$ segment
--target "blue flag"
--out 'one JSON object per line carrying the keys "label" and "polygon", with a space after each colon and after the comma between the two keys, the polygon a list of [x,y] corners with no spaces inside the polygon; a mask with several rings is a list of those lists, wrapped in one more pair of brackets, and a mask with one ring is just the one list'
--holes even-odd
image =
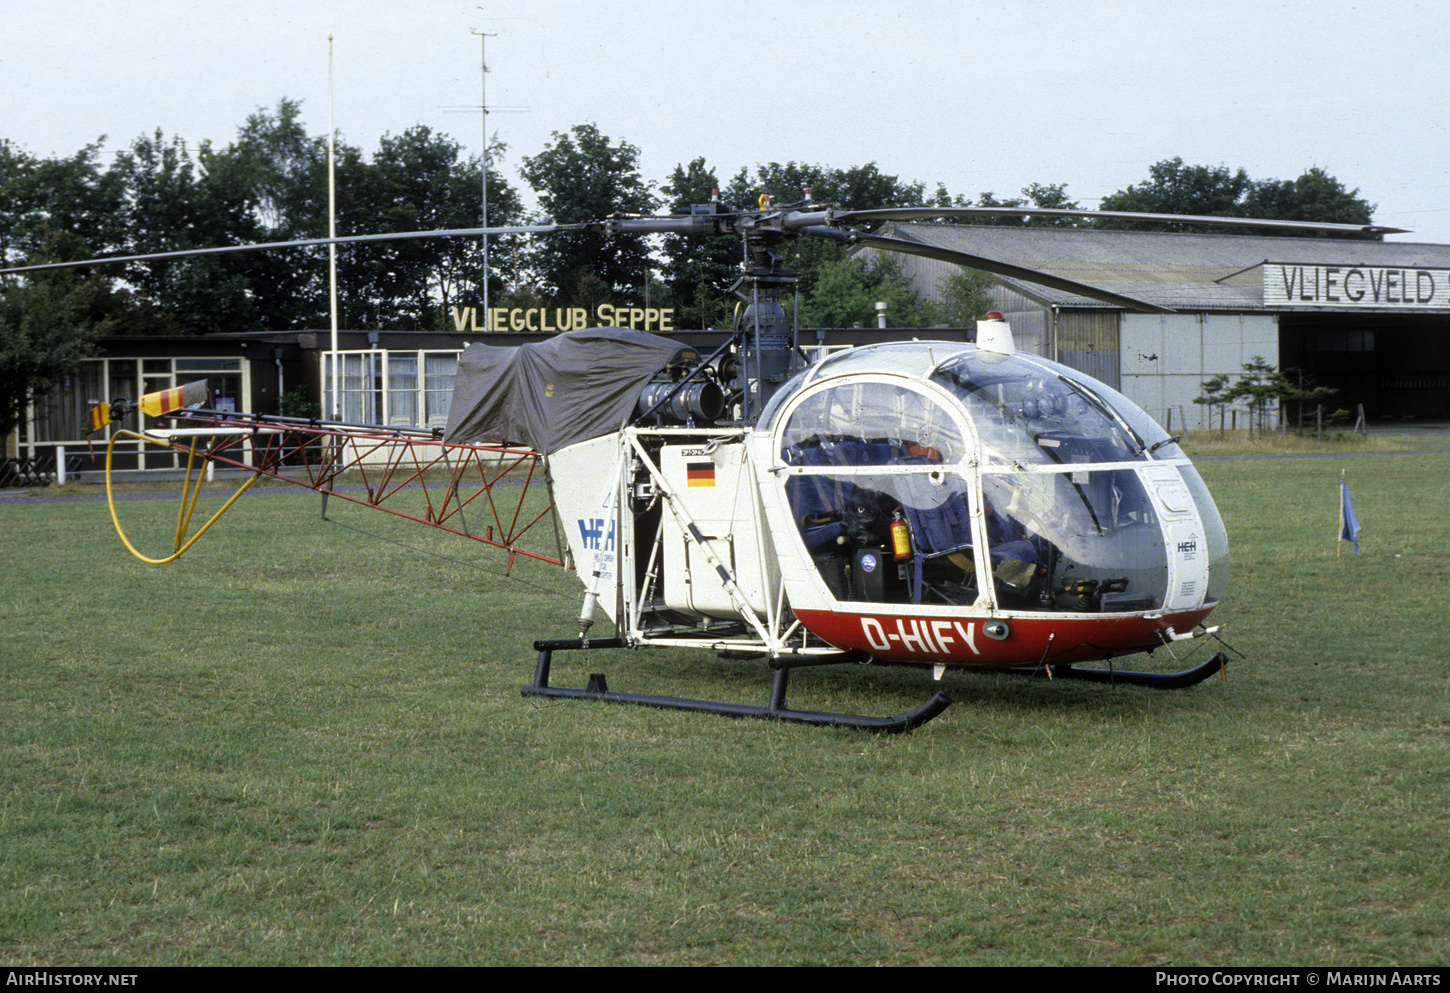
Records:
{"label": "blue flag", "polygon": [[1352,503],[1346,480],[1341,476],[1341,531],[1338,540],[1351,542],[1356,556],[1361,555],[1357,536],[1360,528]]}

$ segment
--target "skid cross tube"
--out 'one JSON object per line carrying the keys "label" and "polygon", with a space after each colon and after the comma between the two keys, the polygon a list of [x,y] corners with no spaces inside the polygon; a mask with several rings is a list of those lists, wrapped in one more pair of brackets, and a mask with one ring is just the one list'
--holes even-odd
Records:
{"label": "skid cross tube", "polygon": [[914,729],[941,714],[951,702],[951,698],[941,691],[925,703],[911,711],[893,717],[877,718],[855,715],[792,710],[784,705],[791,666],[774,669],[769,705],[757,706],[695,699],[614,692],[609,690],[603,673],[591,674],[588,686],[583,689],[558,688],[548,685],[553,651],[625,647],[622,639],[595,639],[587,642],[577,639],[565,640],[536,641],[534,647],[539,652],[533,684],[522,688],[522,695],[631,704],[666,709],[693,711],[731,717],[751,717],[831,727],[847,727],[887,733],[899,733]]}

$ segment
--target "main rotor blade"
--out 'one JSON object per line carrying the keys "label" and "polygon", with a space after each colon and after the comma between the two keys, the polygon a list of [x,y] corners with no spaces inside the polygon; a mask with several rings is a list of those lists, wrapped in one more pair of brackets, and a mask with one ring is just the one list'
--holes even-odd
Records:
{"label": "main rotor blade", "polygon": [[995,207],[959,207],[955,208],[889,208],[885,209],[832,211],[830,216],[835,223],[857,223],[874,220],[925,220],[958,217],[1003,216],[1080,218],[1122,220],[1177,224],[1193,224],[1314,231],[1351,234],[1388,234],[1411,233],[1406,229],[1375,225],[1277,220],[1269,219],[1091,210]]}
{"label": "main rotor blade", "polygon": [[838,232],[828,228],[805,228],[803,234],[821,236],[939,260],[1068,292],[1135,311],[1154,313],[1173,313],[1172,309],[1037,270],[954,250],[941,248],[920,243],[870,234]]}
{"label": "main rotor blade", "polygon": [[335,244],[346,244],[446,237],[476,237],[495,234],[528,234],[583,230],[588,226],[580,224],[547,225],[453,229],[346,236],[203,248],[42,264],[0,269],[0,275],[89,266],[240,253],[271,249],[280,249]]}

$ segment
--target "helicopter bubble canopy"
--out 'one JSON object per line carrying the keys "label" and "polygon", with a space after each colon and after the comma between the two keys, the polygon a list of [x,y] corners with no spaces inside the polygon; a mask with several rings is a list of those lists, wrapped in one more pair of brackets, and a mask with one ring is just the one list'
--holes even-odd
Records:
{"label": "helicopter bubble canopy", "polygon": [[1006,355],[948,342],[911,342],[858,348],[833,355],[797,376],[762,413],[761,427],[771,432],[785,469],[777,474],[791,517],[820,582],[799,581],[791,602],[813,599],[807,585],[830,596],[817,602],[970,607],[1004,612],[1194,614],[1201,619],[1223,595],[1229,565],[1226,532],[1203,482],[1175,442],[1147,414],[1112,388],[1059,363],[1020,353]]}

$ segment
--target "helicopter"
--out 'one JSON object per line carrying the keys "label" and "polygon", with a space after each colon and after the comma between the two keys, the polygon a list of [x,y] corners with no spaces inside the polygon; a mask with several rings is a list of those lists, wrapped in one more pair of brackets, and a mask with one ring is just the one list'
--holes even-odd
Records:
{"label": "helicopter", "polygon": [[[565,236],[574,231],[739,238],[746,260],[734,291],[743,304],[730,337],[709,356],[656,334],[613,328],[572,330],[533,346],[468,345],[460,357],[446,429],[432,434],[202,410],[197,388],[141,398],[135,406],[171,420],[159,433],[173,448],[223,462],[236,436],[271,432],[287,438],[249,468],[260,474],[322,439],[371,437],[381,445],[434,448],[429,466],[485,451],[542,467],[567,553],[547,560],[574,566],[585,588],[575,638],[539,640],[530,697],[594,700],[889,732],[918,728],[951,704],[944,692],[904,714],[884,718],[791,709],[785,702],[792,670],[848,662],[923,667],[939,680],[947,671],[1000,671],[1175,689],[1227,671],[1228,647],[1207,619],[1226,594],[1229,569],[1228,535],[1207,487],[1177,441],[1128,398],[1082,372],[1016,348],[1008,322],[996,311],[978,321],[975,343],[918,340],[856,347],[808,361],[781,299],[796,283],[780,252],[791,239],[815,238],[931,257],[1068,291],[1135,311],[1166,312],[1162,307],[1053,274],[862,230],[879,221],[959,218],[984,214],[1099,217],[1384,234],[1397,228],[1030,208],[850,209],[810,201],[799,203],[734,209],[716,200],[663,216],[614,215],[594,222],[355,236],[197,250],[9,270],[390,239],[518,234]],[[582,689],[550,683],[555,652],[622,648],[694,648],[734,660],[763,662],[773,674],[768,703],[762,706],[611,691],[600,672]],[[1169,673],[1116,668],[1111,660],[1187,643],[1220,645],[1197,665]],[[301,482],[327,494],[349,461],[337,454]],[[483,539],[516,554],[521,548],[502,528]],[[611,637],[589,637],[601,610],[615,629]],[[440,504],[464,509],[454,480]],[[447,527],[448,512],[423,522]]]}

